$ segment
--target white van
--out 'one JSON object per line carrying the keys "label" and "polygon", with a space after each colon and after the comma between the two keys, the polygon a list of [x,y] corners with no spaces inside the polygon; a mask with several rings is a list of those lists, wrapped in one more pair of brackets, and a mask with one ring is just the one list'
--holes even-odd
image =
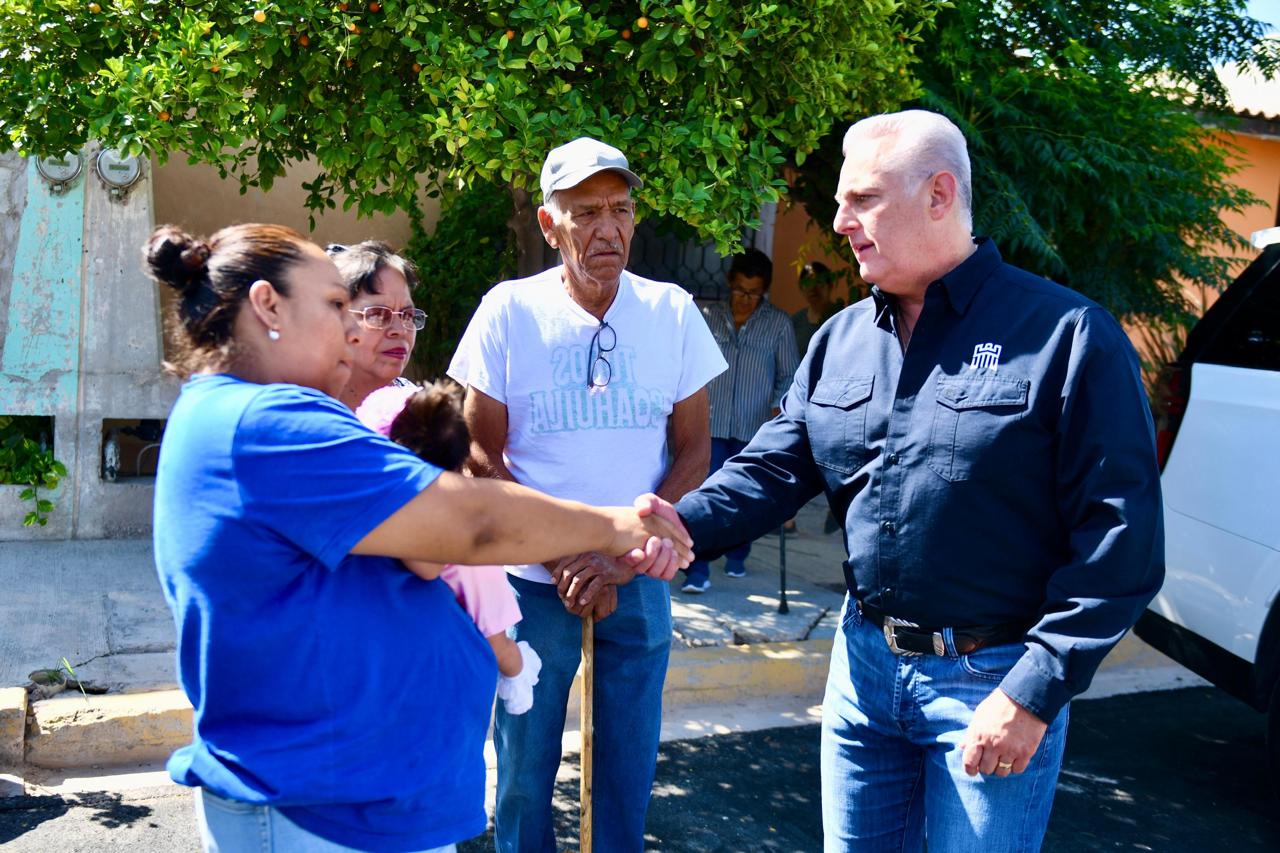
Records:
{"label": "white van", "polygon": [[1280,794],[1280,564],[1280,242],[1267,247],[1193,327],[1182,355],[1165,369],[1153,401],[1162,474],[1167,569],[1164,585],[1134,629],[1140,638],[1213,683],[1269,715],[1267,751],[1274,789]]}

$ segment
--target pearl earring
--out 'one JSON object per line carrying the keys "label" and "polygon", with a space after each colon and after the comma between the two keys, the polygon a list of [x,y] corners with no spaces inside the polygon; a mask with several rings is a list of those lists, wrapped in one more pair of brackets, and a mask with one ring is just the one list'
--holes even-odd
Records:
{"label": "pearl earring", "polygon": [[268,329],[268,338],[273,341],[278,341],[281,336],[279,331],[275,329]]}

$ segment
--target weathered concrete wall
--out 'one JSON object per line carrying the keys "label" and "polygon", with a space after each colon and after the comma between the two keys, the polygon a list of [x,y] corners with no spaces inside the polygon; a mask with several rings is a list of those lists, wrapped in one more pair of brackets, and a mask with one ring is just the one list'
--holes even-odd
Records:
{"label": "weathered concrete wall", "polygon": [[[0,319],[8,316],[8,303],[19,232],[21,217],[26,205],[27,181],[26,175],[27,163],[15,152],[0,155]],[[0,329],[5,327],[0,323]]]}
{"label": "weathered concrete wall", "polygon": [[[6,155],[7,168],[0,175],[8,184],[0,195],[15,207],[3,211],[6,233],[16,236],[6,278],[0,280],[0,300],[6,309],[0,317],[0,413],[55,417],[54,452],[68,464],[74,456],[80,339],[81,262],[84,221],[85,179],[81,177],[60,195],[53,194],[29,160],[17,169],[12,155]],[[19,486],[0,486],[0,538],[64,538],[72,534],[74,514],[69,511],[66,483],[52,497],[60,505],[45,528],[21,528],[21,520],[30,506],[18,500]]]}
{"label": "weathered concrete wall", "polygon": [[157,288],[143,271],[142,248],[153,227],[152,181],[149,167],[144,163],[142,177],[122,200],[112,200],[107,188],[91,175],[85,205],[83,328],[80,366],[81,387],[77,441],[80,450],[73,473],[75,485],[75,538],[104,538],[144,535],[150,531],[153,488],[151,479],[104,481],[102,477],[102,419],[166,418],[178,391],[178,382],[161,371],[162,347]]}
{"label": "weathered concrete wall", "polygon": [[84,174],[61,194],[53,194],[31,163],[10,154],[0,158],[0,332],[0,413],[54,416],[55,424],[54,453],[68,468],[68,477],[53,497],[57,505],[45,528],[23,528],[20,521],[30,506],[16,499],[20,486],[0,486],[0,540],[86,538],[145,535],[149,531],[153,488],[151,480],[102,480],[102,419],[165,418],[176,394],[178,382],[161,374],[161,337],[157,291],[142,270],[141,247],[153,227],[151,182],[148,169],[123,199],[114,199],[92,169],[98,146],[86,148]]}

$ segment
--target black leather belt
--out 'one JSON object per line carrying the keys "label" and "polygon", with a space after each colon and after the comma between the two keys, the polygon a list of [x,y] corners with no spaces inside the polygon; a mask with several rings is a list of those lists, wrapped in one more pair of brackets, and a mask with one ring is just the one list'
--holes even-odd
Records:
{"label": "black leather belt", "polygon": [[[936,629],[911,623],[888,615],[871,605],[859,601],[855,603],[863,617],[882,628],[888,646],[895,654],[908,656],[929,655],[947,656],[947,651],[942,628]],[[953,644],[958,654],[965,655],[986,647],[1022,642],[1032,622],[1015,622],[998,625],[958,628],[952,629]]]}

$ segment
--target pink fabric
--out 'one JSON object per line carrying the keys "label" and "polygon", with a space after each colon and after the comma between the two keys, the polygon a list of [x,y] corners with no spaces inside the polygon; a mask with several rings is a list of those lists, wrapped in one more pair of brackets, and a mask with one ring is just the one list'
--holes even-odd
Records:
{"label": "pink fabric", "polygon": [[365,426],[383,436],[389,435],[392,422],[400,414],[409,398],[419,389],[413,384],[391,385],[380,388],[369,394],[364,401],[355,411],[355,415]]}
{"label": "pink fabric", "polygon": [[520,621],[521,613],[514,592],[508,582],[505,567],[496,565],[471,566],[447,564],[439,576],[446,582],[454,592],[459,601],[485,637],[503,632]]}
{"label": "pink fabric", "polygon": [[[439,577],[450,586],[459,601],[485,637],[503,632],[520,621],[521,613],[514,593],[507,580],[505,567],[495,565],[465,566],[449,564],[444,567]],[[392,423],[404,408],[408,399],[419,389],[411,384],[386,386],[372,392],[355,412],[358,419],[373,431],[385,436],[389,434]]]}

